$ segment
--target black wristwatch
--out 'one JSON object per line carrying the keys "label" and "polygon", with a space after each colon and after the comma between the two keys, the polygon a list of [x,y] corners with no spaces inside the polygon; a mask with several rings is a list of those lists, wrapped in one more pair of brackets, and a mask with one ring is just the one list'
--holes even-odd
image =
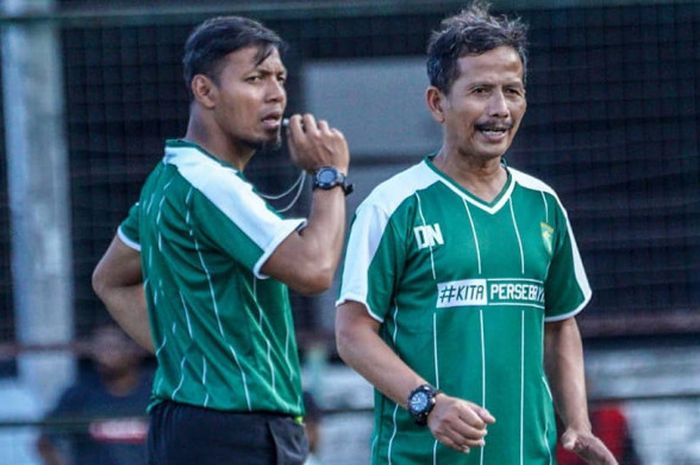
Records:
{"label": "black wristwatch", "polygon": [[407,402],[408,410],[416,423],[417,424],[423,426],[427,424],[428,416],[434,407],[436,402],[435,398],[439,391],[428,384],[424,384],[417,387],[409,394]]}
{"label": "black wristwatch", "polygon": [[318,169],[314,174],[313,189],[331,190],[337,186],[340,186],[346,196],[353,192],[354,186],[348,183],[345,175],[332,166],[325,166]]}

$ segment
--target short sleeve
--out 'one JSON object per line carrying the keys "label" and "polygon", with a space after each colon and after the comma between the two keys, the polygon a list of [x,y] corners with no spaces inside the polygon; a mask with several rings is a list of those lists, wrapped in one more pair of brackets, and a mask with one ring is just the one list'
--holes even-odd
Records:
{"label": "short sleeve", "polygon": [[557,199],[557,207],[555,211],[556,234],[552,257],[545,284],[545,321],[559,321],[575,315],[581,311],[590,300],[592,294],[575,239],[565,211]]}
{"label": "short sleeve", "polygon": [[120,239],[124,244],[133,249],[139,251],[141,250],[139,232],[140,203],[136,202],[130,209],[126,218],[120,225],[118,229],[117,234]]}
{"label": "short sleeve", "polygon": [[359,207],[353,220],[347,246],[340,293],[336,305],[349,301],[355,301],[364,304],[371,317],[382,323],[391,306],[391,302],[396,288],[397,280],[401,273],[405,251],[401,230],[395,223],[396,218],[390,218],[377,204],[364,204]]}
{"label": "short sleeve", "polygon": [[222,170],[221,174],[223,178],[204,186],[190,198],[188,210],[193,217],[192,222],[207,239],[249,269],[259,278],[268,278],[259,272],[261,268],[280,243],[292,233],[306,224],[305,219],[286,219],[281,217],[254,192],[252,186],[231,171],[227,173]]}

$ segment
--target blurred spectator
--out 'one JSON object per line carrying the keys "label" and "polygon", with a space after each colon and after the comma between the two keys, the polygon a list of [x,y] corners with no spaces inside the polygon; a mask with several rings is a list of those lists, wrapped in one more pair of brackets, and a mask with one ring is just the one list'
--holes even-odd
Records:
{"label": "blurred spectator", "polygon": [[322,465],[318,457],[318,450],[320,439],[320,427],[322,412],[312,396],[309,392],[304,392],[303,397],[305,406],[306,414],[304,418],[306,431],[309,443],[309,454],[304,465]]}
{"label": "blurred spectator", "polygon": [[150,394],[151,378],[141,367],[145,353],[117,327],[111,324],[96,328],[87,347],[95,371],[79,377],[78,381],[61,395],[57,405],[46,417],[47,422],[56,422],[56,426],[45,426],[37,442],[37,450],[46,465],[146,465],[145,440],[147,435],[148,423],[144,417]]}
{"label": "blurred spectator", "polygon": [[[602,440],[618,461],[620,465],[641,465],[635,449],[633,439],[630,433],[626,417],[621,407],[613,402],[592,406],[589,413],[593,434]],[[566,450],[558,442],[556,454],[558,465],[587,465],[584,461],[575,454]]]}

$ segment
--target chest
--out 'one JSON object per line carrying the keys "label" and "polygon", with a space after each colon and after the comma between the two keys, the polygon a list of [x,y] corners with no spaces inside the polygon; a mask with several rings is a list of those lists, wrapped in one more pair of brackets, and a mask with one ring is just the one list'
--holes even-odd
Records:
{"label": "chest", "polygon": [[507,277],[544,281],[552,256],[555,231],[549,222],[542,202],[533,201],[526,196],[513,194],[496,209],[484,207],[455,195],[447,196],[422,196],[409,222],[404,276],[408,280],[414,279],[422,281],[432,279],[439,282],[481,278],[500,278]]}

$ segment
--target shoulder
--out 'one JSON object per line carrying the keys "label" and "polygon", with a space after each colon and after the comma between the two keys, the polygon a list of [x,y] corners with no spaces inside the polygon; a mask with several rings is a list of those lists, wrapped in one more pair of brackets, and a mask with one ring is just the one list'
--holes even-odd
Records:
{"label": "shoulder", "polygon": [[205,154],[195,147],[167,147],[163,164],[174,166],[182,177],[195,188],[203,192],[220,189],[240,189],[252,191],[252,184],[245,180],[235,168],[228,166]]}
{"label": "shoulder", "polygon": [[438,177],[423,161],[396,174],[390,178],[376,186],[364,201],[360,205],[356,212],[360,214],[365,210],[378,210],[384,213],[387,217],[392,216],[403,203],[420,191],[439,181]]}
{"label": "shoulder", "polygon": [[544,198],[549,197],[550,201],[545,201],[545,203],[550,203],[556,210],[561,212],[566,217],[566,210],[561,200],[555,190],[545,182],[535,177],[515,169],[509,168],[515,183],[522,188],[535,192],[537,192]]}
{"label": "shoulder", "polygon": [[553,188],[541,180],[533,176],[518,170],[512,168],[508,168],[516,183],[524,188],[541,192],[557,197],[557,195]]}

